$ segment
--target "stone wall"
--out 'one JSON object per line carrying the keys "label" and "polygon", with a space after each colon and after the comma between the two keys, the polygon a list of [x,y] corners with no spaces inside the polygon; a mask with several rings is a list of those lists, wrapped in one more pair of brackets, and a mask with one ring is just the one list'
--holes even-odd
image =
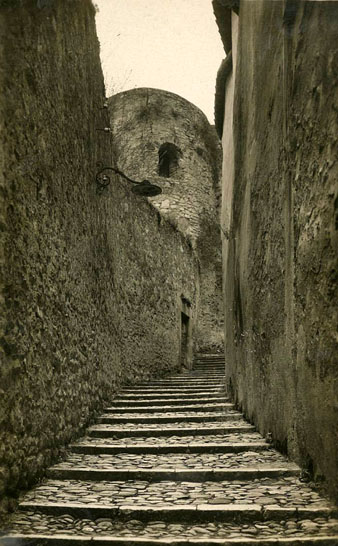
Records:
{"label": "stone wall", "polygon": [[223,136],[223,208],[222,215],[225,280],[225,334],[229,384],[239,405],[264,434],[271,433],[274,442],[318,479],[323,479],[331,494],[338,497],[338,421],[337,336],[337,205],[337,104],[338,53],[337,49],[338,7],[336,2],[294,2],[241,0],[239,15],[232,13],[232,42],[233,72],[227,79]]}
{"label": "stone wall", "polygon": [[[119,168],[128,175],[137,180],[149,179],[163,189],[161,194],[150,199],[153,206],[160,212],[161,216],[175,226],[188,238],[199,257],[201,278],[200,311],[194,346],[199,350],[223,350],[223,328],[221,282],[221,242],[219,228],[219,217],[221,153],[220,144],[215,129],[211,126],[203,113],[195,106],[180,96],[159,89],[139,88],[114,95],[109,99],[114,156]],[[177,149],[177,161],[169,177],[160,175],[159,163],[161,146],[169,144]]]}
{"label": "stone wall", "polygon": [[89,0],[35,2],[26,0],[15,4],[0,2],[1,54],[0,73],[2,94],[0,100],[1,137],[1,239],[0,254],[1,274],[0,289],[1,305],[0,342],[1,366],[0,386],[0,495],[3,509],[10,508],[12,501],[7,498],[31,484],[58,455],[62,446],[68,442],[92,419],[121,383],[164,374],[178,367],[180,354],[182,296],[191,302],[191,326],[193,330],[199,296],[198,263],[185,237],[159,215],[145,199],[132,194],[128,183],[116,178],[102,193],[97,193],[95,181],[98,163],[109,164],[111,160],[110,136],[102,130],[109,122],[107,110],[101,108],[104,102],[104,91],[94,19],[94,10]]}

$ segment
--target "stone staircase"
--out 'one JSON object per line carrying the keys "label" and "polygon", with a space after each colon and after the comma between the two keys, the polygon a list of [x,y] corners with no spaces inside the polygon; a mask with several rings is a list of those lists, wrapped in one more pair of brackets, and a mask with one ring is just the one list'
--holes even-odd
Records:
{"label": "stone staircase", "polygon": [[49,469],[47,479],[22,498],[18,511],[0,540],[1,545],[113,545],[117,546],[156,545],[246,545],[329,546],[338,545],[338,523],[336,510],[315,491],[300,481],[300,468],[288,461],[265,441],[226,398],[224,386],[224,357],[205,355],[196,359],[193,371],[129,388],[124,388],[105,411],[96,425],[89,428],[87,436],[71,446],[67,459]]}

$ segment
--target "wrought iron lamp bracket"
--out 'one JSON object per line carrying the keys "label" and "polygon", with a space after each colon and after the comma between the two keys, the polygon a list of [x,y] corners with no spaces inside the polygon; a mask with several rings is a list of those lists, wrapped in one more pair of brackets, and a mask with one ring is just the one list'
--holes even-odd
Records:
{"label": "wrought iron lamp bracket", "polygon": [[101,169],[96,175],[96,182],[98,191],[102,191],[105,188],[111,183],[112,179],[112,172],[117,174],[129,182],[137,186],[131,190],[135,194],[148,197],[158,195],[162,193],[162,189],[158,186],[153,184],[148,180],[144,180],[140,182],[133,180],[118,169],[110,166],[106,166]]}

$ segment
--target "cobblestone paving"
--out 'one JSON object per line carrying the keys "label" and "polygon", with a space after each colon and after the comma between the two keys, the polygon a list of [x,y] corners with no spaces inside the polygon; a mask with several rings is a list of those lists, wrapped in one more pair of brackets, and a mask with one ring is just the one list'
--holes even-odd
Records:
{"label": "cobblestone paving", "polygon": [[[181,386],[176,385],[179,377],[157,385],[153,382],[139,388],[125,389],[111,403],[119,406],[107,408],[101,419],[122,420],[115,423],[100,423],[88,429],[87,436],[78,441],[66,460],[53,467],[55,475],[64,479],[47,479],[23,497],[21,505],[24,510],[14,515],[10,527],[10,534],[37,535],[56,535],[101,537],[130,540],[139,538],[145,541],[153,539],[185,539],[192,540],[223,539],[246,545],[245,539],[272,539],[278,545],[280,539],[330,537],[326,545],[338,546],[338,520],[333,518],[331,507],[315,490],[295,476],[287,478],[283,469],[298,470],[274,449],[231,406],[221,407],[227,400],[223,386],[212,387],[213,380],[201,386],[183,383],[203,372],[199,370],[185,375]],[[119,480],[97,480],[97,470],[123,472],[118,475]],[[240,479],[217,480],[216,470],[230,471],[233,478],[240,475]],[[244,479],[244,470],[255,468],[261,477],[254,479]],[[69,479],[69,472],[91,470],[81,479]],[[121,480],[127,471],[137,472],[130,476],[138,479]],[[108,446],[121,448],[121,452],[108,453]],[[165,481],[155,472],[167,470]],[[235,453],[237,444],[246,444],[239,452]],[[268,476],[268,469],[274,469],[274,478]],[[199,447],[189,454],[189,445]],[[160,445],[162,454],[151,449]],[[212,365],[204,373],[213,375]],[[294,510],[286,520],[287,509]],[[90,453],[85,453],[85,446],[90,446]],[[219,376],[218,385],[222,385],[223,378]],[[215,521],[215,514],[224,514]],[[213,357],[210,362],[221,361]],[[172,422],[162,422],[169,417]],[[35,544],[32,536],[29,544]],[[298,509],[298,518],[293,517]],[[148,405],[138,407],[138,403]]]}
{"label": "cobblestone paving", "polygon": [[[170,393],[176,393],[182,396],[185,394],[198,394],[203,393],[211,395],[218,393],[224,393],[224,386],[212,385],[189,385],[184,386],[184,385],[179,386],[172,385],[170,388]],[[123,396],[125,393],[136,394],[149,394],[154,393],[158,394],[163,393],[168,396],[168,389],[169,385],[155,386],[148,385],[143,387],[131,387],[120,392]]]}
{"label": "cobblestone paving", "polygon": [[73,480],[50,480],[28,493],[24,502],[31,501],[42,503],[57,503],[100,504],[112,506],[135,505],[135,506],[196,505],[208,503],[213,504],[246,504],[273,505],[293,507],[312,506],[323,506],[323,500],[316,491],[305,485],[297,479],[293,478],[266,479],[256,479],[249,482],[240,480],[215,482],[207,481],[202,483],[192,482],[163,481],[154,483],[147,481],[136,480],[118,481],[103,481],[97,482]]}
{"label": "cobblestone paving", "polygon": [[[192,404],[188,406],[178,406],[166,405],[162,404],[160,408],[158,406],[154,406],[150,404],[147,407],[147,411],[145,411],[145,408],[134,408],[133,412],[142,412],[147,415],[152,411],[160,413],[170,414],[179,412],[185,409],[185,408],[189,408],[189,413],[197,411],[203,408],[207,410],[214,409],[217,411],[224,411],[224,410],[228,412],[233,409],[233,404],[229,404],[222,402],[217,403],[210,403],[196,404]],[[130,411],[130,406],[125,406],[119,405],[118,407],[107,410],[107,414],[113,412],[119,412],[123,410]]]}
{"label": "cobblestone paving", "polygon": [[82,443],[89,444],[95,444],[99,446],[109,445],[122,447],[126,445],[130,446],[135,444],[139,445],[143,443],[146,445],[175,445],[179,444],[184,445],[200,443],[203,444],[246,443],[255,443],[265,441],[258,432],[248,432],[244,433],[222,434],[215,435],[179,436],[170,436],[164,437],[160,436],[140,437],[129,437],[121,439],[107,438],[100,438],[86,437],[81,440],[78,445]]}
{"label": "cobblestone paving", "polygon": [[[122,398],[120,397],[113,400],[112,407],[108,408],[107,411],[112,411],[118,409],[122,407],[139,407],[139,403],[143,405],[139,408],[158,407],[159,404],[162,408],[168,405],[180,408],[182,401],[181,399],[170,399],[166,398],[158,399],[151,399],[150,401],[138,400],[130,400],[127,398]],[[226,400],[225,401],[224,396],[218,396],[218,397],[192,399],[185,399],[184,402],[185,406],[189,404],[189,408],[195,407],[198,404],[204,406],[208,404],[213,405],[220,403],[222,404],[230,402]]]}
{"label": "cobblestone paving", "polygon": [[163,389],[162,392],[158,389],[152,389],[153,392],[146,392],[141,394],[137,389],[135,392],[121,391],[117,399],[123,398],[128,400],[132,399],[136,399],[144,401],[155,399],[161,400],[168,399],[182,400],[191,399],[198,400],[201,398],[215,398],[213,397],[221,398],[227,401],[225,390],[224,388],[217,388],[219,389],[208,390],[204,389],[203,391],[193,392],[187,392],[182,394],[182,392],[175,393],[171,388],[169,393],[167,389]]}
{"label": "cobblestone paving", "polygon": [[114,419],[130,419],[132,422],[135,418],[140,419],[161,419],[164,417],[173,417],[173,416],[177,419],[191,418],[193,420],[197,417],[205,418],[207,417],[211,417],[216,420],[218,418],[224,419],[224,415],[239,415],[238,411],[231,409],[227,408],[223,411],[216,412],[210,411],[175,411],[174,409],[171,411],[158,411],[150,416],[149,413],[140,411],[136,416],[135,413],[118,413],[118,407],[117,411],[113,413],[104,413],[104,418],[108,417]]}
{"label": "cobblestone paving", "polygon": [[[229,423],[225,422],[212,421],[207,423],[185,422],[177,421],[169,423],[160,423],[160,427],[158,423],[138,423],[133,427],[138,429],[136,430],[151,429],[155,431],[170,429],[189,429],[194,430],[197,428],[210,430],[210,428],[214,429],[235,428],[239,427],[248,428],[248,423],[243,419],[239,420],[233,420]],[[131,422],[127,428],[125,423],[121,424],[117,423],[112,425],[106,424],[102,424],[91,427],[90,430],[104,430],[108,431],[113,429],[122,431],[134,424]]]}
{"label": "cobblestone paving", "polygon": [[49,516],[36,512],[20,513],[11,528],[18,533],[40,533],[53,532],[53,534],[61,533],[65,535],[71,535],[75,532],[80,535],[88,535],[138,537],[145,537],[159,538],[164,534],[169,537],[194,537],[199,538],[203,537],[224,538],[256,537],[267,538],[272,536],[285,537],[300,537],[306,534],[312,536],[331,535],[338,534],[338,520],[321,518],[298,520],[292,518],[285,521],[256,521],[240,525],[233,523],[199,523],[198,525],[174,524],[159,520],[146,523],[135,519],[124,521],[117,521],[109,518],[87,519],[78,519],[68,514],[57,517]]}
{"label": "cobblestone paving", "polygon": [[252,452],[248,451],[238,454],[169,454],[165,455],[147,454],[130,454],[126,453],[114,455],[105,454],[95,455],[71,454],[67,460],[56,466],[59,468],[68,469],[79,469],[89,467],[102,470],[134,469],[143,468],[162,469],[175,468],[175,467],[200,470],[206,469],[244,467],[249,467],[271,465],[276,465],[280,468],[289,466],[289,462],[280,454],[274,450],[260,452]]}

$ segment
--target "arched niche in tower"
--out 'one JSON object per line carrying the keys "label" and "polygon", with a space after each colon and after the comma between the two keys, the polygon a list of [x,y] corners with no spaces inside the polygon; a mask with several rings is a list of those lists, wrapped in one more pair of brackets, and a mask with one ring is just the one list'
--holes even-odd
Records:
{"label": "arched niche in tower", "polygon": [[159,176],[169,178],[175,174],[178,168],[179,164],[179,160],[182,155],[181,151],[176,145],[172,143],[166,142],[161,145],[159,149],[159,161],[158,168]]}

